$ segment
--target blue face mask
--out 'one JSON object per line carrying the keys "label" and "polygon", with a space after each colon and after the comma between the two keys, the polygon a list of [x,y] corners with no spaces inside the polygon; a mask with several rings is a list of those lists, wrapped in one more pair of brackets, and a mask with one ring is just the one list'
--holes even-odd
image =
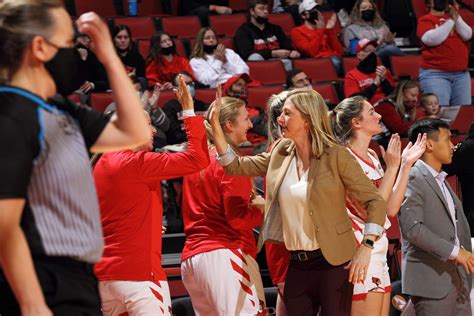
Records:
{"label": "blue face mask", "polygon": [[194,84],[189,84],[187,85],[188,89],[188,90],[192,98],[196,97],[195,96],[195,88]]}

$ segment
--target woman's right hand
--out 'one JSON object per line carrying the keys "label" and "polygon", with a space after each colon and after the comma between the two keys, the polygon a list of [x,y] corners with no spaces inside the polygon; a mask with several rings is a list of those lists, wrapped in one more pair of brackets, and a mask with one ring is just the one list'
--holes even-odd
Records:
{"label": "woman's right hand", "polygon": [[97,57],[102,64],[106,65],[109,60],[112,56],[117,56],[112,40],[108,26],[105,23],[96,13],[92,12],[82,14],[76,21],[76,24],[78,28],[79,32],[87,34],[91,40],[90,46],[90,50],[94,52]]}
{"label": "woman's right hand", "polygon": [[179,74],[178,82],[178,86],[177,88],[172,91],[174,91],[177,98],[183,109],[184,110],[193,110],[194,108],[194,102],[192,97],[190,93],[189,92],[188,88],[183,76]]}
{"label": "woman's right hand", "polygon": [[214,134],[217,128],[220,128],[220,119],[219,121],[221,107],[222,105],[221,101],[222,95],[222,87],[223,86],[219,85],[217,86],[216,99],[214,105],[210,113],[209,114],[209,121],[213,130]]}
{"label": "woman's right hand", "polygon": [[400,136],[396,133],[392,135],[387,148],[386,152],[381,145],[380,147],[381,153],[387,167],[387,169],[390,168],[398,168],[400,164],[401,156],[401,145]]}

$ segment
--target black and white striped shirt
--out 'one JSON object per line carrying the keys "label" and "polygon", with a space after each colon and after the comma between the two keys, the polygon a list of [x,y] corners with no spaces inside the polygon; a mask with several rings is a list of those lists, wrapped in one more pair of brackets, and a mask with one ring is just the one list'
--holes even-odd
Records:
{"label": "black and white striped shirt", "polygon": [[0,92],[0,198],[25,198],[27,202],[22,217],[21,225],[29,244],[33,256],[65,256],[94,264],[102,256],[103,240],[98,202],[93,180],[87,149],[93,145],[107,123],[107,118],[100,113],[76,106],[68,102],[53,102],[47,103],[39,97],[25,90],[2,86]]}

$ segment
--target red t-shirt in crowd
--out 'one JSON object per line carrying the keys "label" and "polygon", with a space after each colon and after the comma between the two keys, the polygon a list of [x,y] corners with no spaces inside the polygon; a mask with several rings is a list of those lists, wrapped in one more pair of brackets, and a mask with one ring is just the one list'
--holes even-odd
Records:
{"label": "red t-shirt in crowd", "polygon": [[[447,39],[439,45],[431,47],[426,45],[421,42],[422,46],[421,57],[422,55],[421,68],[430,69],[434,69],[448,72],[465,71],[467,70],[468,62],[468,43],[462,40],[454,27]],[[424,33],[441,25],[449,19],[449,14],[446,13],[442,16],[436,16],[429,14],[420,17],[418,21],[417,32],[417,36],[421,39]]]}
{"label": "red t-shirt in crowd", "polygon": [[328,57],[336,55],[340,57],[344,54],[344,49],[338,38],[334,29],[311,29],[304,25],[292,29],[290,34],[293,45],[301,54],[307,57]]}
{"label": "red t-shirt in crowd", "polygon": [[[358,69],[354,68],[347,73],[345,77],[344,84],[344,93],[347,98],[367,88],[372,85],[376,77],[376,73],[366,74],[362,72]],[[369,101],[372,105],[373,104],[387,96],[382,92],[382,87],[379,85],[377,88],[375,93]],[[386,80],[393,86],[395,86],[395,82],[389,69],[387,69],[386,76]]]}
{"label": "red t-shirt in crowd", "polygon": [[259,208],[249,206],[252,189],[252,181],[250,177],[227,175],[222,167],[215,158],[216,152],[213,148],[210,153],[211,163],[207,168],[197,173],[184,177],[183,188],[183,203],[182,207],[183,213],[184,229],[186,236],[185,246],[182,253],[182,261],[198,254],[224,248],[233,249],[240,249],[245,253],[255,258],[257,253],[256,242],[252,229],[262,223],[262,212]]}
{"label": "red t-shirt in crowd", "polygon": [[184,120],[187,132],[188,148],[186,152],[173,154],[142,151],[135,152],[130,150],[108,153],[104,154],[97,163],[94,169],[94,174],[100,206],[105,245],[103,257],[95,266],[95,272],[98,280],[156,281],[167,280],[161,265],[162,235],[162,198],[160,184],[160,180],[173,178],[196,172],[206,167],[209,162],[206,136],[202,117],[191,117]]}
{"label": "red t-shirt in crowd", "polygon": [[185,58],[175,54],[170,62],[165,58],[161,57],[161,64],[158,64],[155,59],[147,66],[146,71],[146,76],[148,81],[148,85],[152,87],[157,83],[161,83],[172,82],[173,77],[177,74],[183,71],[188,71],[193,77],[193,72],[188,60]]}

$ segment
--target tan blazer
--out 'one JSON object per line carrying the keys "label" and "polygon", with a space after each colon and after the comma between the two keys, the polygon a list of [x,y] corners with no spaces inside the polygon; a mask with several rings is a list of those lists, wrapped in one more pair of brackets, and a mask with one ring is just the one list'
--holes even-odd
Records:
{"label": "tan blazer", "polygon": [[[308,176],[307,200],[309,204],[309,209],[321,250],[326,260],[333,265],[340,265],[352,259],[356,250],[355,238],[345,205],[345,194],[346,190],[350,192],[368,212],[368,222],[383,226],[385,221],[387,208],[384,200],[362,170],[355,158],[341,145],[325,149],[321,157],[312,159]],[[254,156],[239,157],[225,167],[226,172],[233,175],[266,176],[266,204],[264,214],[264,219],[257,249],[261,249],[263,242],[271,240],[283,243],[283,231],[278,196],[279,189],[288,169],[291,160],[295,155],[295,145],[291,140],[283,139],[273,149],[270,153],[264,153]]]}

